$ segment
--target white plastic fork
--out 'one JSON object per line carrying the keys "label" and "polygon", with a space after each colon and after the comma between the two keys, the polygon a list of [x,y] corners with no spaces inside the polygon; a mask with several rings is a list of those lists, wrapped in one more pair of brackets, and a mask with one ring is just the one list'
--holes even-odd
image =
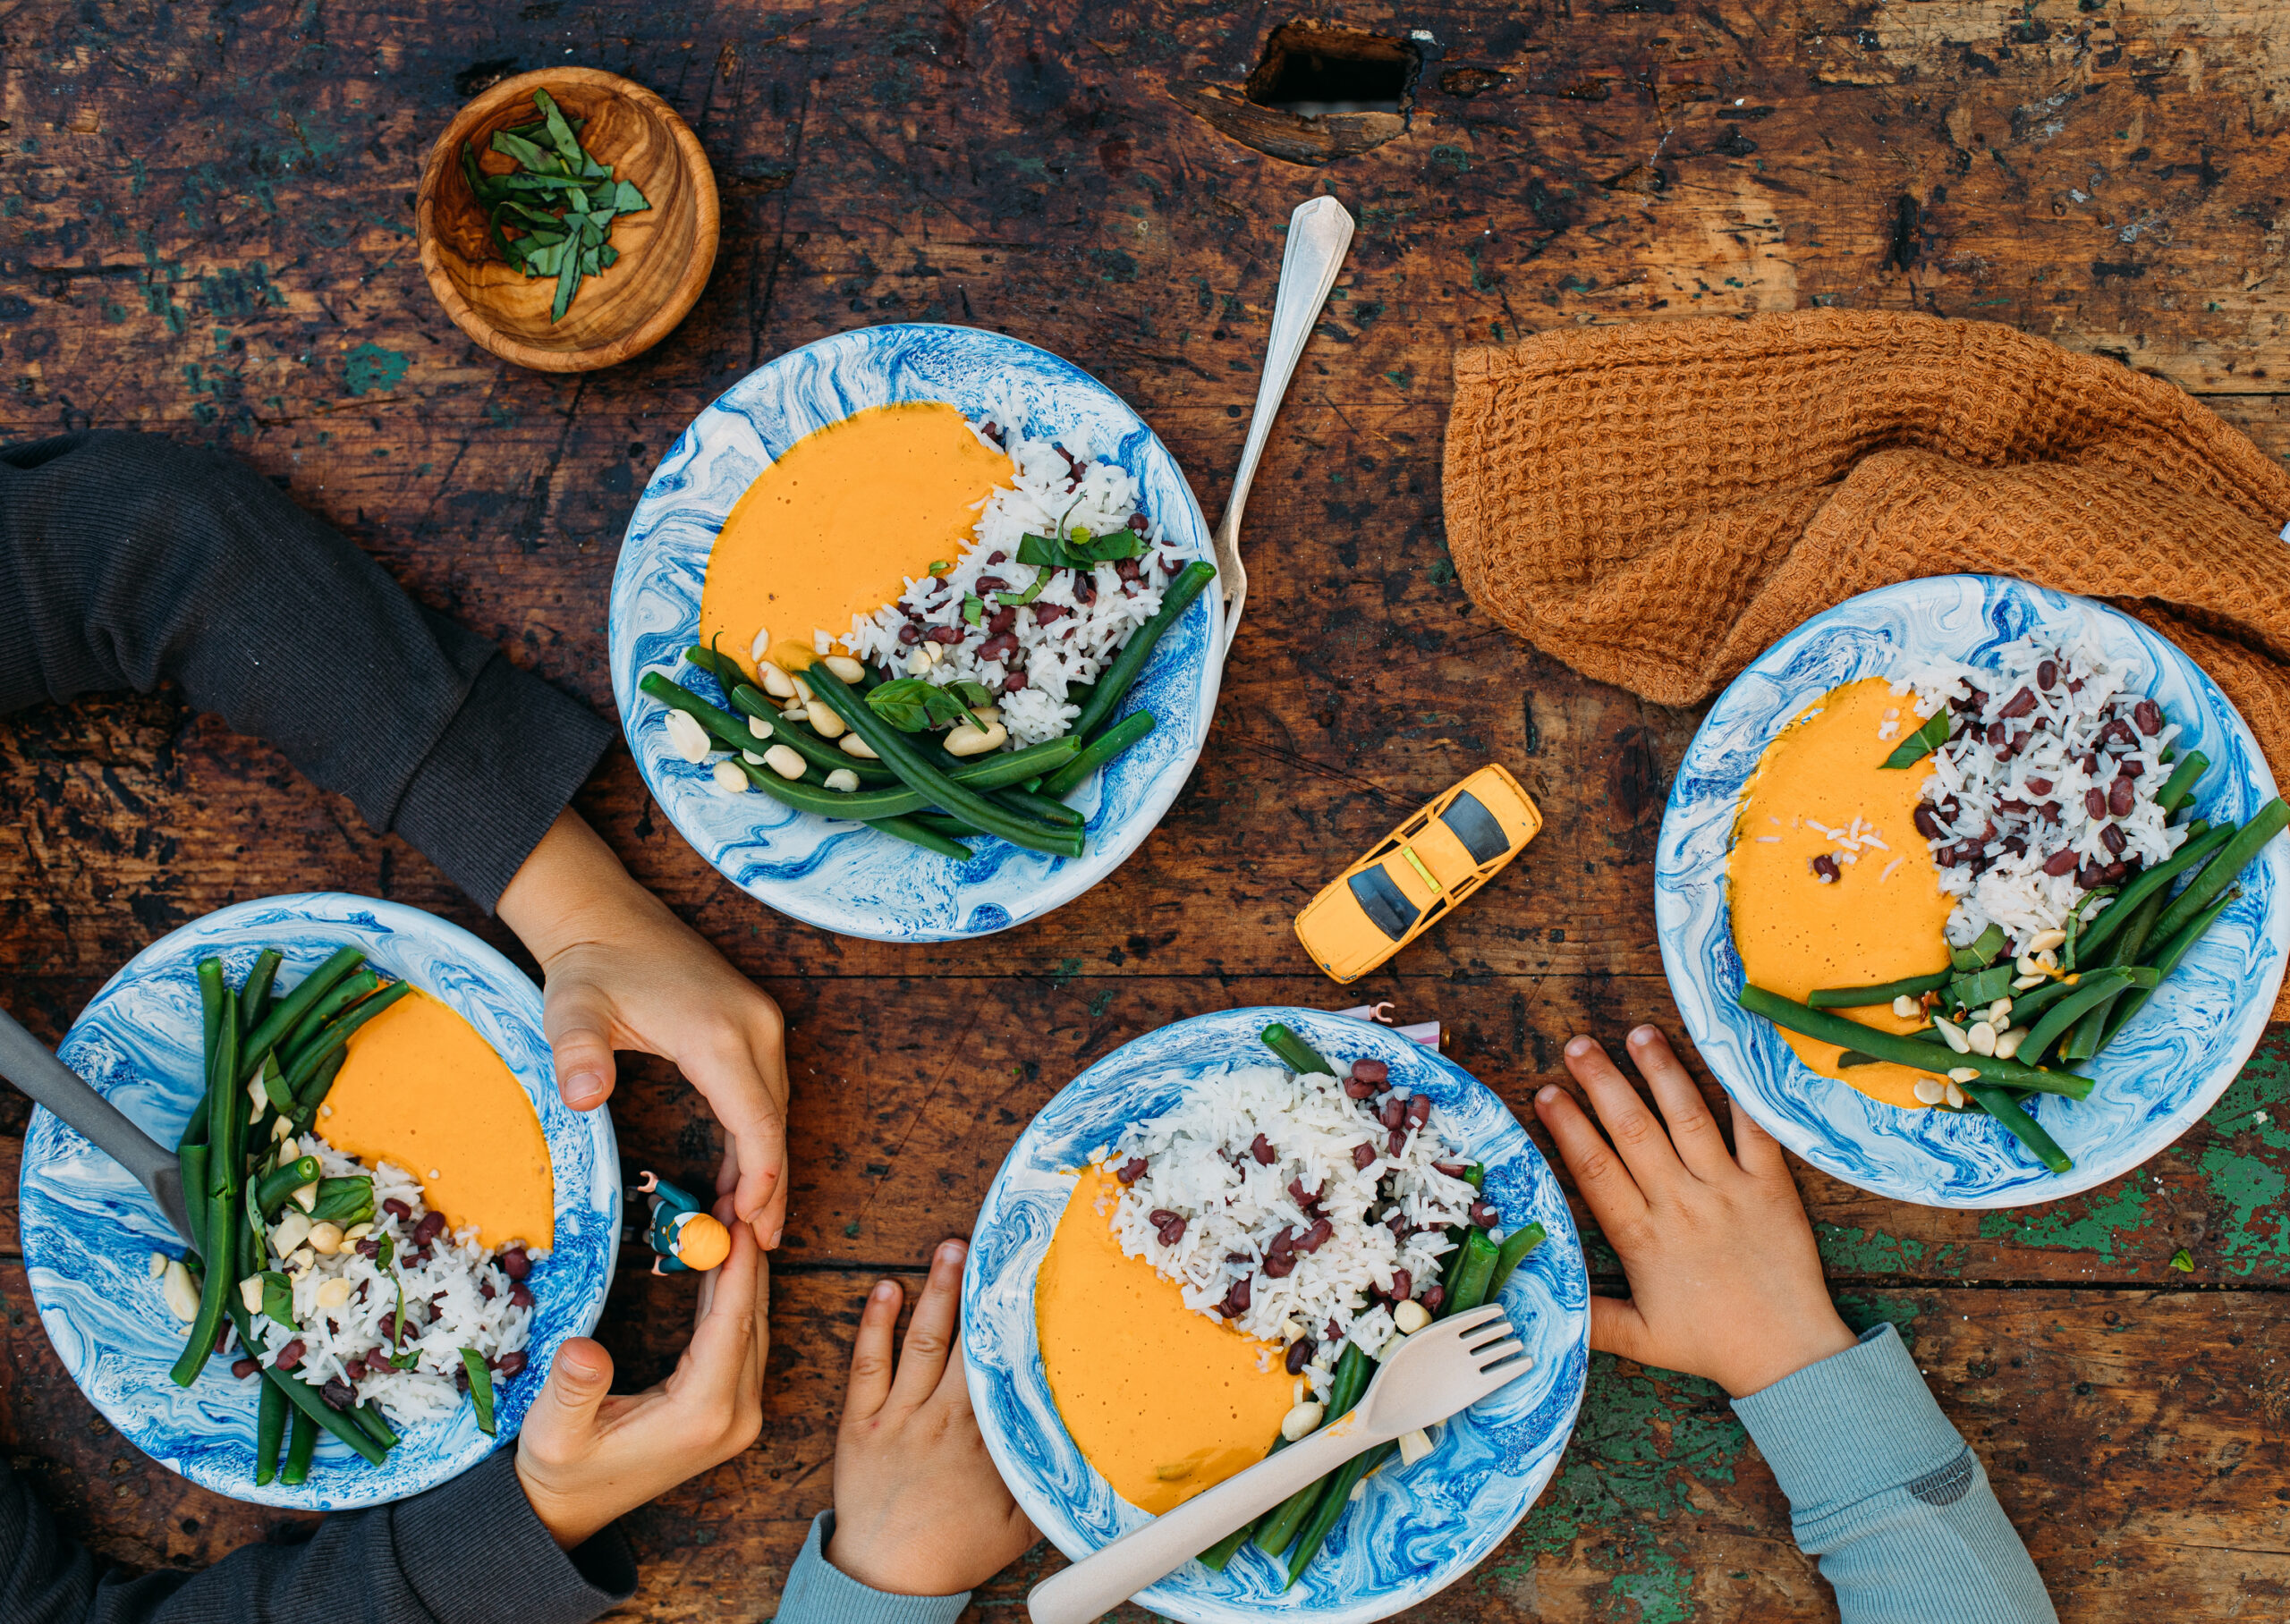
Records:
{"label": "white plastic fork", "polygon": [[1441,1421],[1494,1392],[1532,1366],[1499,1307],[1487,1306],[1454,1315],[1404,1339],[1389,1353],[1357,1407],[1345,1416],[1040,1583],[1027,1597],[1031,1624],[1088,1624],[1238,1528],[1366,1450]]}

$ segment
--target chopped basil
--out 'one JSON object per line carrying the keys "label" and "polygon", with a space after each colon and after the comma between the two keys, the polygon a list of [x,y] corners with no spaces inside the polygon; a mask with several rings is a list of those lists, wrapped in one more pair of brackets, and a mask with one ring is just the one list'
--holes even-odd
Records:
{"label": "chopped basil", "polygon": [[1037,567],[1092,568],[1097,563],[1141,557],[1150,546],[1141,533],[1124,528],[1094,538],[1085,530],[1077,529],[1063,539],[1028,533],[1022,537],[1015,561]]}
{"label": "chopped basil", "polygon": [[476,1349],[464,1347],[460,1351],[479,1431],[489,1436],[495,1434],[494,1396],[490,1371],[483,1356]]}
{"label": "chopped basil", "polygon": [[550,321],[562,320],[581,280],[614,265],[619,255],[607,241],[615,217],[651,207],[640,190],[586,152],[575,133],[583,121],[567,118],[545,89],[535,89],[533,102],[543,116],[539,122],[496,131],[489,148],[521,166],[508,175],[488,175],[479,167],[474,148],[464,142],[462,168],[473,194],[488,213],[488,233],[500,257],[529,277],[550,276],[558,280]]}
{"label": "chopped basil", "polygon": [[293,1314],[293,1293],[291,1281],[282,1271],[267,1271],[259,1275],[261,1281],[261,1312],[268,1318],[291,1331],[297,1328]]}
{"label": "chopped basil", "polygon": [[964,597],[962,612],[963,618],[966,623],[973,627],[982,626],[986,617],[984,602],[974,595]]}
{"label": "chopped basil", "polygon": [[[882,683],[866,695],[866,702],[886,723],[906,733],[919,732],[933,725],[951,723],[969,719],[968,707],[953,689],[938,687],[919,678],[903,678]],[[975,682],[954,686],[958,688],[979,688]]]}

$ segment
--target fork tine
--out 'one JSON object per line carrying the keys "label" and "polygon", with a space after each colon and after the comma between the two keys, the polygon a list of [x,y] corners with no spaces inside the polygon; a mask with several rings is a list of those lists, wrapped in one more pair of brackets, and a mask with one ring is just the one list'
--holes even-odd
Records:
{"label": "fork tine", "polygon": [[1505,1311],[1497,1304],[1487,1304],[1475,1308],[1460,1312],[1441,1322],[1438,1327],[1460,1338],[1466,1338],[1479,1332],[1494,1322],[1505,1319]]}
{"label": "fork tine", "polygon": [[1524,1351],[1523,1343],[1517,1340],[1510,1340],[1469,1350],[1481,1372],[1486,1372],[1503,1361]]}
{"label": "fork tine", "polygon": [[1516,1331],[1506,1319],[1497,1318],[1472,1327],[1463,1334],[1461,1340],[1474,1350],[1490,1341],[1516,1335]]}

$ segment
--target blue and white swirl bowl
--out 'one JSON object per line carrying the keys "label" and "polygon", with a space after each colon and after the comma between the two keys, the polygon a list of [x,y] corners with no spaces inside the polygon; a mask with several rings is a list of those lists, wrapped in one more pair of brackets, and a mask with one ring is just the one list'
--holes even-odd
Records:
{"label": "blue and white swirl bowl", "polygon": [[529,1277],[536,1300],[526,1373],[498,1388],[496,1437],[480,1434],[467,1403],[448,1418],[411,1428],[378,1468],[324,1435],[304,1484],[253,1484],[256,1385],[230,1376],[231,1357],[215,1357],[191,1388],[178,1388],[168,1374],[188,1330],[166,1307],[147,1263],[153,1251],[179,1257],[185,1248],[148,1193],[128,1172],[45,1110],[35,1111],[26,1139],[19,1193],[22,1248],[32,1298],[64,1368],[106,1418],[139,1449],[201,1487],[240,1500],[318,1511],[368,1506],[414,1494],[457,1476],[514,1437],[559,1345],[594,1328],[613,1275],[622,1216],[617,1147],[606,1110],[575,1113],[560,1101],[542,1026],[540,993],[509,960],[461,928],[403,905],[339,893],[304,893],[234,904],[172,933],[140,952],[98,992],[60,1045],[63,1060],[161,1145],[174,1146],[199,1094],[202,1024],[195,965],[217,955],[236,986],[265,945],[283,950],[280,985],[288,988],[342,944],[357,945],[385,975],[406,979],[462,1014],[498,1053],[536,1107],[553,1163],[556,1243]]}
{"label": "blue and white swirl bowl", "polygon": [[1087,852],[1078,859],[1039,854],[986,838],[960,863],[857,825],[801,813],[763,794],[723,795],[705,766],[683,761],[660,727],[663,707],[637,689],[647,671],[690,681],[682,654],[697,640],[706,570],[718,533],[751,481],[798,439],[863,410],[898,402],[945,402],[974,419],[1003,416],[1014,404],[1026,435],[1088,442],[1138,478],[1143,509],[1183,550],[1211,558],[1209,528],[1176,462],[1158,437],[1118,396],[1066,360],[1005,335],[958,326],[887,325],[839,334],[782,355],[734,385],[692,421],[657,467],[630,520],[611,594],[609,646],[615,696],[640,775],[677,830],[721,874],[769,908],[842,935],[888,941],[941,942],[987,935],[1046,914],[1098,883],[1141,844],[1180,791],[1204,742],[1220,682],[1223,611],[1220,592],[1207,591],[1160,641],[1121,711],[1151,710],[1156,728],[1072,798],[1087,817]]}
{"label": "blue and white swirl bowl", "polygon": [[1268,1060],[1258,1035],[1269,1021],[1284,1021],[1325,1055],[1385,1060],[1394,1083],[1430,1095],[1441,1122],[1487,1167],[1485,1191],[1507,1228],[1539,1222],[1549,1236],[1515,1271],[1500,1298],[1534,1363],[1527,1374],[1443,1425],[1432,1453],[1408,1468],[1393,1461],[1377,1471],[1295,1586],[1283,1590],[1284,1569],[1248,1544],[1218,1574],[1193,1561],[1135,1598],[1152,1612],[1189,1624],[1238,1624],[1270,1617],[1326,1624],[1366,1624],[1423,1602],[1485,1559],[1531,1507],[1556,1468],[1582,1402],[1588,1359],[1589,1286],[1580,1240],[1555,1175],[1502,1101],[1459,1067],[1387,1028],[1302,1008],[1229,1010],[1178,1022],[1124,1045],[1067,1085],[1034,1118],[1006,1157],[978,1214],[962,1304],[967,1383],[975,1412],[1000,1474],[1030,1518],[1068,1558],[1077,1560],[1151,1519],[1121,1498],[1088,1463],[1061,1422],[1039,1357],[1034,1281],[1082,1164],[1132,1123],[1167,1112],[1203,1074]]}
{"label": "blue and white swirl bowl", "polygon": [[2243,822],[2277,792],[2274,778],[2246,724],[2209,677],[2166,638],[2106,605],[2002,577],[1952,576],[1914,580],[1862,594],[1809,620],[1753,662],[1718,698],[1685,754],[1673,785],[1657,851],[1656,917],[1664,967],[1686,1028],[1716,1077],[1766,1129],[1811,1164],[1882,1197],[1937,1206],[1987,1209],[2049,1201],[2106,1183],[2153,1156],[2201,1119],[2233,1080],[2264,1032],[2290,952],[2290,840],[2273,840],[2239,879],[2242,894],[2092,1066],[2093,1093],[2082,1102],[2040,1095],[2026,1105],[2074,1162],[2065,1175],[2047,1172],[1997,1123],[1976,1115],[1895,1109],[1804,1066],[1773,1025],[1737,1007],[1744,976],[1732,935],[1725,874],[1741,795],[1765,749],[1789,721],[1830,689],[1862,679],[1896,676],[1914,660],[1939,656],[1982,666],[1998,646],[2028,635],[2087,639],[2121,664],[2184,731],[2176,743],[2211,759],[2193,803],[2200,816]]}

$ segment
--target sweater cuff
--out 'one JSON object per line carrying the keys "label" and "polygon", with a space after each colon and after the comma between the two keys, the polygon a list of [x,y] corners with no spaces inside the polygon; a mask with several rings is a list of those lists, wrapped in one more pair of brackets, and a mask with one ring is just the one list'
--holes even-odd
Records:
{"label": "sweater cuff", "polygon": [[1964,1441],[1941,1411],[1894,1326],[1885,1323],[1862,1334],[1856,1345],[1798,1371],[1757,1392],[1734,1400],[1733,1407],[1770,1467],[1795,1516],[1802,1519],[1898,1486],[1948,1466],[1963,1453]]}
{"label": "sweater cuff", "polygon": [[617,1527],[610,1527],[570,1553],[561,1550],[534,1512],[514,1473],[514,1448],[502,1448],[457,1479],[391,1507],[395,1548],[405,1577],[431,1616],[444,1624],[495,1624],[513,1617],[522,1624],[587,1624],[634,1594],[638,1573],[632,1551]]}
{"label": "sweater cuff", "polygon": [[595,766],[615,735],[611,724],[497,653],[481,667],[462,705],[409,781],[389,825],[436,863],[490,914],[511,880]]}
{"label": "sweater cuff", "polygon": [[935,1597],[902,1595],[878,1591],[844,1574],[827,1561],[823,1551],[833,1535],[835,1514],[831,1507],[816,1517],[796,1562],[791,1571],[776,1619],[777,1624],[954,1624],[969,1600],[970,1592]]}

